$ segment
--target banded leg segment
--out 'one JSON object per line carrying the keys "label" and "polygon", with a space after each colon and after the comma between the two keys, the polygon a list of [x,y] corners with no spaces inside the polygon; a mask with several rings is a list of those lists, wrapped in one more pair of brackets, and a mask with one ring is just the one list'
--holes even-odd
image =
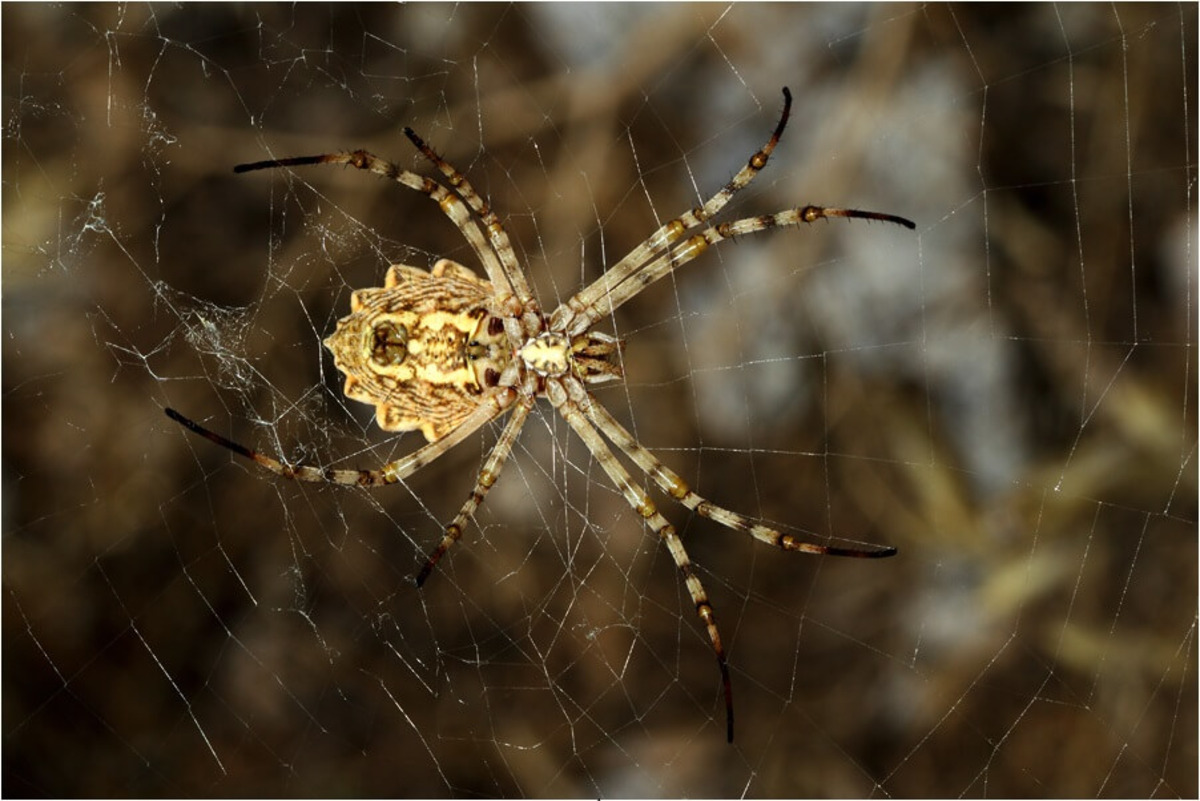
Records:
{"label": "banded leg segment", "polygon": [[170,408],[164,410],[166,415],[194,433],[257,463],[262,467],[280,476],[298,481],[369,487],[383,486],[401,481],[435,460],[468,437],[483,425],[504,413],[517,398],[517,392],[509,387],[495,392],[457,427],[440,439],[429,443],[400,459],[390,462],[375,470],[333,469],[301,465],[288,465],[244,446],[210,430]]}
{"label": "banded leg segment", "polygon": [[585,396],[577,402],[594,425],[650,477],[661,490],[688,508],[730,529],[742,532],[781,550],[823,555],[865,558],[882,558],[894,555],[897,551],[894,547],[855,549],[821,545],[804,541],[757,523],[745,516],[715,504],[691,490],[680,476],[668,468],[648,450],[638,443],[624,427],[601,405],[594,402],[585,392]]}
{"label": "banded leg segment", "polygon": [[533,296],[507,233],[496,214],[463,174],[442,158],[409,127],[404,127],[404,133],[419,151],[445,175],[449,183],[475,212],[483,223],[494,250],[499,257],[501,267],[518,300],[529,310],[536,311],[536,300]]}
{"label": "banded leg segment", "polygon": [[461,536],[468,522],[483,501],[488,491],[497,480],[532,407],[532,400],[517,402],[500,436],[488,456],[466,501],[454,519],[446,528],[442,541],[430,554],[426,562],[417,575],[415,582],[419,588],[423,585],[446,552]]}
{"label": "banded leg segment", "polygon": [[[606,306],[597,315],[593,313],[597,304],[609,297],[612,291],[647,262],[667,250],[689,230],[704,224],[724,208],[736,193],[748,185],[766,165],[781,137],[789,118],[792,101],[790,89],[783,87],[784,106],[777,125],[768,141],[724,187],[708,199],[703,205],[667,222],[591,284],[556,309],[551,318],[551,326],[557,329],[569,327],[572,333],[577,333],[589,327],[612,310]],[[584,324],[577,316],[587,313],[590,321]]]}
{"label": "banded leg segment", "polygon": [[[491,248],[461,199],[436,181],[419,175],[363,150],[262,161],[234,166],[234,173],[285,167],[330,164],[348,166],[375,174],[422,193],[435,202],[447,218],[458,228],[477,256],[502,305],[504,298],[512,296],[513,287],[508,278],[508,271],[502,268],[496,253]],[[497,311],[508,312],[502,308]]]}
{"label": "banded leg segment", "polygon": [[[609,477],[620,490],[629,504],[646,522],[665,544],[682,576],[699,618],[706,628],[721,672],[727,717],[727,741],[733,742],[734,721],[731,680],[726,656],[712,607],[705,590],[675,529],[656,508],[644,490],[633,481],[629,473],[614,455],[595,428],[568,397],[568,392],[556,381],[550,381],[547,388],[551,402],[581,439]],[[567,379],[572,386],[582,388],[574,379]]]}
{"label": "banded leg segment", "polygon": [[574,336],[585,330],[637,295],[648,286],[701,255],[711,246],[737,237],[779,227],[792,227],[812,223],[818,220],[839,217],[883,221],[914,229],[915,223],[895,215],[852,209],[828,208],[810,205],[777,213],[741,219],[705,228],[667,251],[661,253],[611,289],[610,293],[586,308],[578,308],[569,333]]}

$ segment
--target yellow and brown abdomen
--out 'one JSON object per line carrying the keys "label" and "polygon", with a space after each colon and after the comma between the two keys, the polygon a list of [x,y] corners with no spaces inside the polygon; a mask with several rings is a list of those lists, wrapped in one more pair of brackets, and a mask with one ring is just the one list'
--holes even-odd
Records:
{"label": "yellow and brown abdomen", "polygon": [[325,340],[338,369],[346,375],[343,393],[351,399],[376,406],[376,420],[382,429],[390,431],[421,430],[429,442],[437,440],[459,425],[479,404],[486,391],[495,386],[512,355],[501,321],[488,305],[494,289],[462,265],[443,259],[429,272],[401,264],[389,268],[384,287],[355,291],[351,297],[351,314],[339,320],[335,332]]}

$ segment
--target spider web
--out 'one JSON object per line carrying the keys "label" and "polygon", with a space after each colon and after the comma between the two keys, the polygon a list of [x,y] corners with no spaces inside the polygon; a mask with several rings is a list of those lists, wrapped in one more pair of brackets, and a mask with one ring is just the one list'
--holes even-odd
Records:
{"label": "spider web", "polygon": [[[6,795],[317,795],[1196,796],[1196,10],[1194,6],[351,6],[4,6],[4,788]],[[797,98],[790,125],[765,172],[731,204],[727,220],[816,202],[897,213],[918,221],[917,231],[853,220],[760,234],[718,247],[620,309],[606,327],[626,340],[626,383],[597,395],[650,449],[712,500],[804,538],[896,545],[897,558],[870,562],[784,555],[661,499],[713,600],[733,673],[738,737],[727,746],[718,668],[673,563],[564,423],[542,403],[474,524],[420,592],[411,580],[468,491],[499,427],[488,428],[399,486],[376,492],[286,482],[177,427],[160,410],[170,405],[221,433],[290,462],[369,468],[418,447],[420,435],[388,436],[340,392],[340,378],[321,345],[357,288],[379,285],[388,263],[427,267],[444,255],[478,268],[456,229],[421,195],[350,170],[312,168],[234,176],[233,163],[361,147],[432,176],[399,131],[410,124],[467,175],[500,213],[544,307],[552,309],[666,221],[711,194],[760,146],[776,121],[785,84]]]}

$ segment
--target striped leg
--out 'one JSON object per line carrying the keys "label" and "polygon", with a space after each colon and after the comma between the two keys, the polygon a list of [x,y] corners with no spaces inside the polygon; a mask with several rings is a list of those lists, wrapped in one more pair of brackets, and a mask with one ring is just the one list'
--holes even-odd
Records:
{"label": "striped leg", "polygon": [[467,178],[435,152],[410,127],[404,127],[404,133],[423,155],[445,175],[449,183],[477,214],[483,223],[494,250],[499,257],[501,267],[518,300],[529,311],[537,312],[536,301],[527,283],[510,240],[497,215],[475,190]]}
{"label": "striped leg", "polygon": [[701,255],[711,246],[741,236],[779,227],[793,227],[835,217],[874,220],[898,224],[911,229],[916,227],[912,221],[894,215],[854,209],[828,208],[810,205],[776,213],[732,221],[703,229],[669,251],[661,253],[622,282],[613,286],[609,294],[600,298],[589,307],[579,307],[576,303],[577,315],[571,323],[570,334],[575,335],[581,333],[634,297],[648,286]]}
{"label": "striped leg", "polygon": [[460,231],[480,260],[488,279],[496,291],[498,308],[511,313],[508,302],[512,297],[513,288],[495,253],[490,247],[461,199],[432,179],[423,177],[363,150],[262,161],[234,166],[235,173],[282,167],[329,164],[349,166],[387,178],[424,194],[436,203],[442,211]]}
{"label": "striped leg", "polygon": [[[727,740],[732,743],[734,726],[731,680],[726,656],[717,626],[714,613],[706,592],[675,529],[656,508],[643,489],[634,483],[629,473],[618,461],[595,428],[579,411],[573,401],[568,398],[568,392],[558,380],[547,380],[547,391],[550,401],[579,436],[630,505],[647,523],[665,544],[682,576],[699,618],[705,626],[717,659],[722,678],[727,718]],[[583,387],[574,379],[566,379],[573,389]]]}
{"label": "striped leg", "polygon": [[551,325],[558,330],[568,326],[574,331],[585,330],[605,313],[591,317],[591,322],[582,325],[576,320],[576,316],[594,311],[596,304],[609,296],[613,289],[641,268],[644,263],[660,255],[676,242],[689,230],[705,223],[720,211],[738,191],[747,186],[766,165],[769,158],[778,143],[789,118],[792,100],[790,90],[783,87],[784,107],[776,127],[768,141],[724,187],[706,201],[704,205],[666,223],[594,282],[556,309],[551,318]]}
{"label": "striped leg", "polygon": [[402,458],[386,464],[375,470],[334,469],[299,465],[288,465],[230,440],[204,427],[170,408],[164,410],[166,415],[194,433],[255,462],[267,470],[289,479],[308,482],[320,482],[352,486],[376,487],[400,482],[430,463],[464,440],[483,425],[504,413],[516,400],[517,392],[509,387],[495,392],[459,425],[445,436],[424,446]]}
{"label": "striped leg", "polygon": [[868,558],[890,557],[898,551],[893,547],[855,549],[827,546],[798,540],[790,534],[785,534],[757,523],[745,516],[714,504],[691,490],[680,476],[668,468],[643,446],[601,405],[596,403],[585,392],[583,398],[576,401],[592,423],[649,476],[661,490],[688,508],[732,530],[744,532],[757,539],[782,550],[822,555]]}
{"label": "striped leg", "polygon": [[532,400],[517,403],[500,437],[491,450],[468,498],[454,519],[447,527],[442,540],[430,555],[416,577],[416,586],[422,586],[445,553],[461,537],[468,520],[483,501],[488,491],[498,478],[532,407]]}

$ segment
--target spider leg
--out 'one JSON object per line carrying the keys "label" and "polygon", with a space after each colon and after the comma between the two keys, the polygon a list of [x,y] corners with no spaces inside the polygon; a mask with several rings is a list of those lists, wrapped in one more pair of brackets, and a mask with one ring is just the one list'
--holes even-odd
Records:
{"label": "spider leg", "polygon": [[490,247],[461,199],[437,182],[402,168],[363,150],[262,161],[234,166],[235,173],[284,167],[329,164],[349,166],[381,176],[426,195],[438,205],[442,212],[460,231],[479,259],[498,297],[498,307],[511,314],[508,302],[512,298],[513,288],[508,278],[508,270],[502,268],[496,254]]}
{"label": "spider leg", "polygon": [[661,490],[691,510],[732,530],[740,531],[782,550],[822,555],[867,558],[880,558],[895,555],[898,550],[893,547],[883,547],[856,549],[829,546],[798,540],[794,537],[762,525],[745,516],[714,504],[691,490],[680,476],[668,468],[643,446],[601,405],[586,395],[577,402],[592,423],[651,478]]}
{"label": "spider leg", "polygon": [[[547,394],[552,404],[580,437],[612,481],[620,490],[629,504],[647,523],[665,544],[682,576],[699,618],[706,628],[721,672],[727,717],[727,740],[733,742],[734,720],[731,680],[726,656],[716,622],[716,618],[706,592],[674,527],[656,508],[644,490],[634,483],[629,473],[615,457],[593,425],[579,410],[572,398],[587,392],[577,380],[547,380]],[[563,382],[571,389],[564,389]]]}
{"label": "spider leg", "polygon": [[495,213],[474,188],[466,176],[442,158],[418,135],[410,127],[404,127],[404,134],[423,155],[445,175],[449,183],[477,214],[483,223],[494,250],[499,257],[501,267],[518,300],[530,311],[537,312],[536,302],[526,280],[506,231]]}
{"label": "spider leg", "polygon": [[719,212],[737,192],[746,187],[766,165],[781,137],[789,118],[792,101],[790,89],[783,87],[784,106],[777,124],[766,144],[749,159],[747,163],[731,180],[700,207],[667,222],[591,284],[556,309],[551,318],[551,326],[561,329],[568,326],[575,331],[583,330],[593,324],[599,318],[594,317],[585,325],[578,322],[575,316],[590,312],[599,301],[609,296],[612,290],[636,272],[647,261],[660,255],[689,230],[705,223]]}
{"label": "spider leg", "polygon": [[648,286],[701,255],[708,247],[733,238],[778,227],[797,226],[835,217],[874,220],[892,223],[914,230],[915,223],[896,215],[853,209],[831,208],[810,205],[800,208],[723,223],[703,229],[670,250],[662,252],[621,283],[612,286],[608,295],[600,297],[589,308],[579,307],[574,299],[567,301],[577,308],[577,314],[572,320],[568,333],[573,336],[587,329],[641,292]]}
{"label": "spider leg", "polygon": [[300,465],[288,465],[230,440],[200,425],[171,408],[164,409],[166,415],[194,433],[257,463],[264,468],[286,478],[308,482],[320,482],[353,486],[376,487],[400,482],[430,463],[464,440],[483,425],[504,413],[515,401],[517,394],[515,390],[507,388],[493,394],[458,426],[441,439],[431,442],[400,459],[390,462],[375,470],[334,469]]}
{"label": "spider leg", "polygon": [[450,547],[461,537],[468,520],[483,501],[488,491],[498,478],[532,407],[532,402],[517,402],[500,436],[488,456],[466,501],[452,522],[447,526],[442,540],[432,552],[416,577],[415,584],[421,587]]}

